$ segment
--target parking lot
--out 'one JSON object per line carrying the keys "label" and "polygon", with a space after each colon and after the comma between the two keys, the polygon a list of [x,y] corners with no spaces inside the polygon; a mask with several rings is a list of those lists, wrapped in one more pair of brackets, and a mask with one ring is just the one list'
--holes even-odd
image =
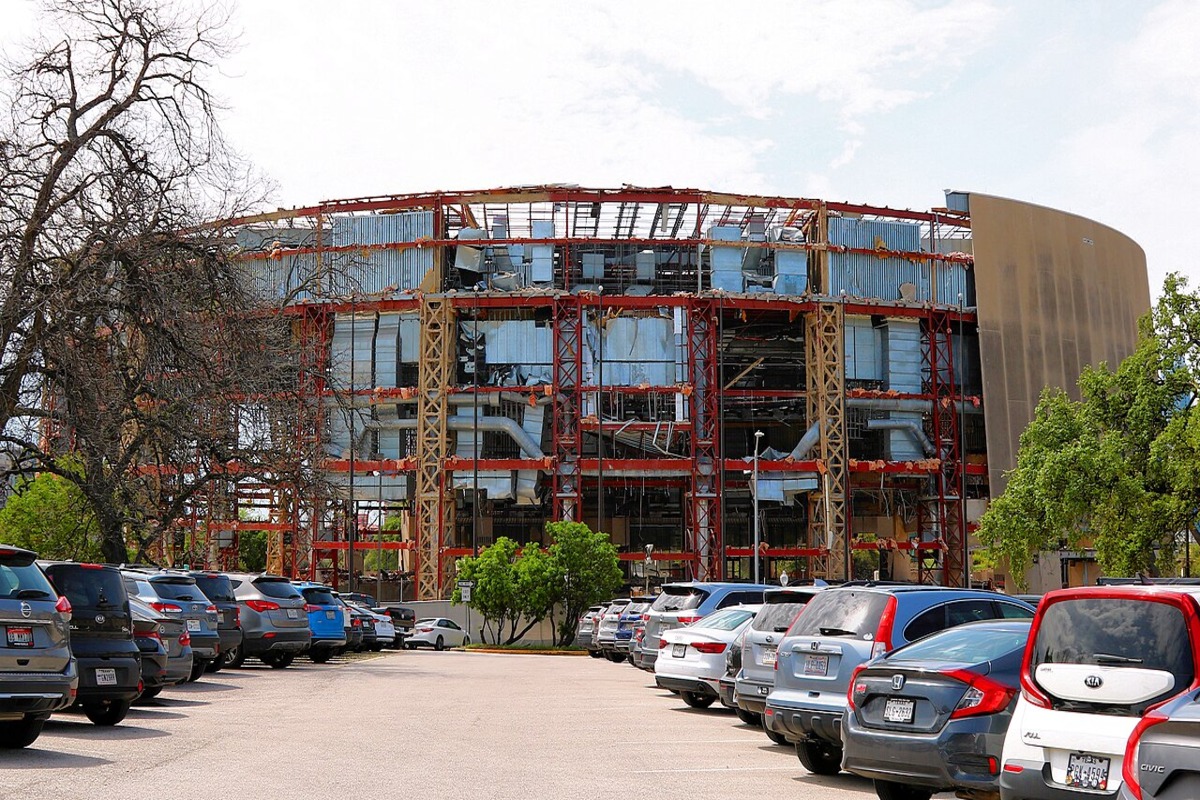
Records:
{"label": "parking lot", "polygon": [[104,798],[165,797],[204,799],[305,797],[318,798],[413,796],[436,798],[727,798],[740,795],[824,798],[874,798],[870,782],[847,774],[825,779],[805,773],[791,749],[773,746],[760,731],[743,726],[731,712],[689,710],[677,697],[653,688],[651,674],[589,658],[497,655],[456,652],[404,651],[316,666],[301,658],[287,670],[273,670],[251,662],[242,670],[225,670],[165,693],[150,705],[135,706],[123,724],[109,730],[95,727],[79,714],[56,714],[29,750],[0,753],[6,797]]}

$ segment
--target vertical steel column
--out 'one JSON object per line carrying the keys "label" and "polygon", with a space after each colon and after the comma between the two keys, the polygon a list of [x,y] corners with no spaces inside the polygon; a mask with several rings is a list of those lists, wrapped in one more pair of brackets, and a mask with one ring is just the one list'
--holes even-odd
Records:
{"label": "vertical steel column", "polygon": [[692,472],[688,506],[688,528],[686,535],[688,549],[697,556],[693,573],[696,580],[716,580],[723,574],[724,558],[719,514],[713,512],[717,501],[718,471],[720,464],[719,416],[720,388],[717,370],[717,322],[718,305],[714,300],[693,298],[687,308],[688,375],[691,392],[690,400]]}
{"label": "vertical steel column", "polygon": [[931,436],[940,465],[932,480],[931,500],[926,518],[931,525],[936,525],[936,538],[943,547],[941,583],[948,586],[965,586],[969,581],[969,567],[966,563],[966,532],[962,515],[959,476],[961,431],[956,403],[959,399],[954,372],[952,319],[949,310],[931,309],[926,325],[926,334],[923,340],[923,352],[926,370],[924,392],[932,397]]}
{"label": "vertical steel column", "polygon": [[553,476],[553,517],[556,521],[582,521],[582,470],[581,465],[582,443],[578,424],[582,415],[581,397],[583,306],[579,297],[563,294],[553,300],[553,371],[554,379],[553,430],[556,461]]}
{"label": "vertical steel column", "polygon": [[809,516],[809,546],[822,549],[823,553],[812,565],[811,576],[837,580],[849,579],[850,560],[847,552],[850,533],[847,512],[848,487],[845,422],[844,312],[842,304],[823,302],[808,316],[805,335],[807,365],[808,419],[820,425],[820,457],[821,487],[810,495]]}

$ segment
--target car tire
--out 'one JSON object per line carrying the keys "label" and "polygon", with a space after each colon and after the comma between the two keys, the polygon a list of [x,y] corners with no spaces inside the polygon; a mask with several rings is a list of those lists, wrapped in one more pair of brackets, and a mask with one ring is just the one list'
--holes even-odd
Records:
{"label": "car tire", "polygon": [[411,642],[407,642],[404,646],[406,650],[415,650],[417,647],[416,643]]}
{"label": "car tire", "polygon": [[827,742],[811,740],[802,740],[795,743],[796,753],[801,763],[810,773],[827,776],[836,775],[841,771],[842,748]]}
{"label": "car tire", "polygon": [[933,791],[890,781],[874,780],[874,787],[879,800],[930,800]]}
{"label": "car tire", "polygon": [[110,701],[106,703],[89,703],[83,705],[84,713],[92,723],[98,726],[113,726],[121,722],[126,716],[131,707],[132,701],[128,700]]}
{"label": "car tire", "polygon": [[380,652],[383,650],[384,644],[376,643],[370,647],[370,652]]}
{"label": "car tire", "polygon": [[294,653],[268,653],[261,655],[261,660],[273,669],[284,669],[288,667],[293,663],[294,657]]}
{"label": "car tire", "polygon": [[245,659],[244,651],[242,645],[237,645],[224,652],[221,657],[224,662],[224,666],[233,669],[238,669],[243,666]]}
{"label": "car tire", "polygon": [[208,662],[206,660],[202,660],[193,663],[192,669],[186,681],[189,683],[197,681],[205,672],[207,667]]}
{"label": "car tire", "polygon": [[208,673],[215,673],[221,670],[225,665],[224,653],[223,653],[207,663],[205,671]]}
{"label": "car tire", "polygon": [[717,698],[712,696],[690,691],[681,691],[680,695],[687,706],[696,709],[705,709],[713,705]]}
{"label": "car tire", "polygon": [[620,663],[625,660],[625,655],[617,651],[612,651],[607,654],[607,658],[613,663]]}
{"label": "car tire", "polygon": [[139,698],[142,700],[152,699],[158,696],[161,692],[163,688],[162,686],[156,686],[152,687],[148,687],[144,688]]}
{"label": "car tire", "polygon": [[17,749],[27,747],[37,739],[41,732],[45,721],[45,717],[36,717],[28,715],[19,720],[4,722],[0,722],[0,748],[7,749]]}
{"label": "car tire", "polygon": [[588,653],[590,657],[598,659],[604,656],[603,652],[598,650],[589,650]]}
{"label": "car tire", "polygon": [[436,640],[434,644],[434,650],[441,651],[445,649],[445,645],[443,637],[439,635]]}
{"label": "car tire", "polygon": [[311,661],[315,664],[323,664],[329,661],[333,654],[331,650],[322,648],[311,650],[308,654]]}
{"label": "car tire", "polygon": [[749,726],[758,727],[762,727],[762,714],[750,711],[739,706],[734,710],[740,721]]}

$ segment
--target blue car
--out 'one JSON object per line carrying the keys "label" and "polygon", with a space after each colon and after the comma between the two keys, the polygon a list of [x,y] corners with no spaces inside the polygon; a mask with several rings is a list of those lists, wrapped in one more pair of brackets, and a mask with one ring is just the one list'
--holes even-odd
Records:
{"label": "blue car", "polygon": [[334,655],[342,651],[346,646],[346,623],[342,606],[333,595],[330,588],[322,584],[306,581],[292,581],[305,599],[305,609],[307,613],[312,636],[307,653],[314,663],[325,663]]}

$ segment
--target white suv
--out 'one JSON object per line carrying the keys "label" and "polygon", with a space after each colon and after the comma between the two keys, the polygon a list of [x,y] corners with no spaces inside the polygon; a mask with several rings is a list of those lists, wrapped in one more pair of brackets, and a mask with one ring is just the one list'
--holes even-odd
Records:
{"label": "white suv", "polygon": [[1116,796],[1122,781],[1122,763],[1128,739],[1144,712],[1198,686],[1196,655],[1200,642],[1200,587],[1162,586],[1091,586],[1052,592],[1044,598],[1034,619],[1021,673],[1022,690],[1005,739],[1000,780],[1002,800],[1059,800]]}

